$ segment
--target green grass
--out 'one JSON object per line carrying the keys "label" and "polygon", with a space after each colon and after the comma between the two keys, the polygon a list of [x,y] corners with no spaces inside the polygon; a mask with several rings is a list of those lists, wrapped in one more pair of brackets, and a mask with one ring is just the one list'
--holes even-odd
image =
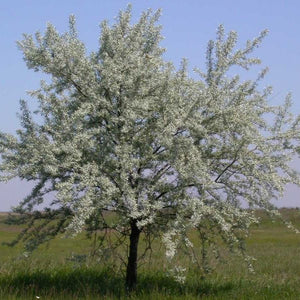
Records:
{"label": "green grass", "polygon": [[[258,259],[254,262],[255,274],[250,273],[242,259],[228,254],[224,249],[223,255],[225,259],[223,263],[213,263],[214,268],[213,272],[204,278],[199,270],[194,266],[192,262],[188,262],[189,268],[185,284],[181,285],[168,275],[162,248],[155,245],[155,249],[151,263],[147,263],[139,268],[139,280],[136,293],[131,296],[132,299],[251,299],[300,299],[300,236],[293,233],[278,222],[271,222],[262,212],[258,212],[262,218],[262,224],[258,227],[253,227],[247,243],[248,253]],[[0,299],[34,299],[38,296],[43,299],[128,299],[124,290],[124,274],[111,267],[105,265],[103,261],[88,261],[82,264],[73,262],[65,259],[73,253],[79,254],[89,253],[91,247],[83,234],[74,239],[66,239],[58,238],[39,248],[32,256],[27,258],[22,255],[22,244],[12,248],[0,244]],[[20,228],[7,226],[3,222],[3,216],[0,215],[0,241],[9,241],[15,236]],[[283,215],[292,221],[300,229],[300,210],[289,210],[282,210]]]}

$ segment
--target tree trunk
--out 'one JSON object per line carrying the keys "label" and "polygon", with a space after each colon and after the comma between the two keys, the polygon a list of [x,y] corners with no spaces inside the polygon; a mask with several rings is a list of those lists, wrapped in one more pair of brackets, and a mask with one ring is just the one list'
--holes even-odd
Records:
{"label": "tree trunk", "polygon": [[132,220],[131,223],[130,244],[128,262],[127,266],[126,279],[126,290],[129,292],[133,291],[136,287],[137,281],[137,264],[138,246],[139,238],[141,230],[137,227],[136,220]]}

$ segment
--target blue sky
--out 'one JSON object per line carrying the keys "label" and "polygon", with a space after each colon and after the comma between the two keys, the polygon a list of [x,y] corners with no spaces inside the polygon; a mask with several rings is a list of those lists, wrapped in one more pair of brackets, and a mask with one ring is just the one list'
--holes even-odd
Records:
{"label": "blue sky", "polygon": [[[253,0],[249,1],[227,0],[168,0],[137,0],[131,2],[133,6],[133,21],[137,20],[142,11],[148,8],[158,9],[162,7],[162,15],[160,22],[163,27],[162,33],[165,38],[161,44],[167,48],[166,59],[172,61],[177,65],[182,57],[188,58],[191,66],[203,67],[205,62],[205,51],[208,40],[215,37],[216,29],[219,24],[223,24],[226,30],[234,30],[238,32],[240,45],[244,44],[247,39],[251,39],[264,29],[269,29],[269,33],[262,45],[255,53],[263,62],[262,66],[269,66],[270,72],[261,84],[274,86],[274,92],[271,100],[273,104],[281,103],[288,92],[292,92],[293,98],[293,110],[296,114],[300,113],[300,1],[294,0]],[[22,33],[33,33],[38,30],[44,32],[47,21],[51,23],[61,32],[67,31],[69,14],[75,14],[80,38],[85,42],[88,50],[97,50],[100,30],[99,23],[104,19],[108,19],[111,25],[120,9],[125,9],[129,1],[117,0],[65,0],[61,1],[55,0],[48,1],[40,0],[12,0],[8,1],[0,1],[0,44],[1,48],[0,63],[0,131],[12,133],[20,126],[16,114],[19,109],[19,102],[21,98],[29,100],[30,106],[34,107],[35,100],[26,97],[26,91],[37,88],[42,75],[27,69],[22,59],[22,55],[16,46],[16,41],[22,39]],[[12,205],[16,205],[30,190],[32,185],[18,180],[14,180],[6,184],[0,182],[0,211],[7,211]],[[300,206],[299,194],[300,189],[289,186],[283,200],[278,203],[279,206]],[[293,162],[296,169],[300,170],[299,159]],[[249,77],[254,79],[256,68],[253,72],[249,72]]]}

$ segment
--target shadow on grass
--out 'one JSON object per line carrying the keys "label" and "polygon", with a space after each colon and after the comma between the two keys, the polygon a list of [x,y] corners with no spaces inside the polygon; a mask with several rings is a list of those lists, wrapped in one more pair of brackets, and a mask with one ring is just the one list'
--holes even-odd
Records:
{"label": "shadow on grass", "polygon": [[[126,295],[124,287],[124,279],[121,275],[117,275],[111,270],[98,270],[90,268],[63,268],[59,269],[54,269],[50,270],[40,269],[28,271],[24,270],[17,271],[10,274],[0,274],[0,295],[13,294],[22,297],[22,295],[44,295],[46,296],[67,295],[75,297],[83,297],[87,295],[107,296],[117,298],[122,298]],[[208,295],[212,296],[221,293],[229,292],[233,289],[237,288],[236,284],[228,283],[219,283],[191,280],[182,285],[178,283],[173,279],[162,273],[140,273],[137,290],[134,296],[142,295],[146,296],[153,293],[162,295],[171,296],[196,295],[194,296]]]}

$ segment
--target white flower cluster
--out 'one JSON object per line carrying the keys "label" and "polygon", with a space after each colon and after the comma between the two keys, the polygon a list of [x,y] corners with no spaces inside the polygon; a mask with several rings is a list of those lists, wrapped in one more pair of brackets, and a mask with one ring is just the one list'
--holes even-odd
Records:
{"label": "white flower cluster", "polygon": [[200,228],[209,222],[230,245],[238,245],[242,233],[246,235],[250,225],[257,221],[251,212],[240,208],[241,200],[253,208],[258,207],[272,211],[270,200],[281,196],[287,183],[299,183],[299,175],[288,165],[298,149],[300,117],[294,118],[289,111],[291,103],[289,95],[284,106],[276,107],[268,105],[269,88],[259,90],[258,82],[266,74],[265,69],[256,80],[241,81],[238,76],[229,77],[228,70],[236,65],[246,69],[260,61],[248,56],[260,43],[266,33],[247,43],[245,49],[235,50],[237,34],[231,31],[226,37],[223,27],[219,27],[216,41],[208,43],[206,72],[195,70],[200,79],[189,76],[186,60],[177,72],[173,65],[163,59],[164,50],[159,44],[161,40],[160,27],[156,25],[160,13],[145,12],[136,24],[130,24],[130,9],[120,14],[116,24],[110,27],[107,22],[103,22],[99,50],[88,55],[83,43],[77,37],[74,17],[70,17],[70,31],[60,35],[50,23],[44,35],[37,33],[35,38],[27,34],[19,44],[28,67],[36,71],[41,71],[52,76],[49,83],[42,82],[39,90],[29,93],[39,101],[38,115],[42,117],[43,122],[35,122],[25,102],[21,102],[21,129],[17,131],[17,137],[0,133],[1,166],[1,181],[16,177],[39,182],[33,193],[21,203],[22,207],[31,209],[46,192],[57,191],[56,205],[70,208],[75,217],[67,228],[74,232],[79,232],[94,212],[105,210],[116,212],[122,221],[122,226],[135,222],[140,230],[147,228],[162,232],[168,258],[175,256],[180,237],[192,248],[186,234],[190,228]]}

